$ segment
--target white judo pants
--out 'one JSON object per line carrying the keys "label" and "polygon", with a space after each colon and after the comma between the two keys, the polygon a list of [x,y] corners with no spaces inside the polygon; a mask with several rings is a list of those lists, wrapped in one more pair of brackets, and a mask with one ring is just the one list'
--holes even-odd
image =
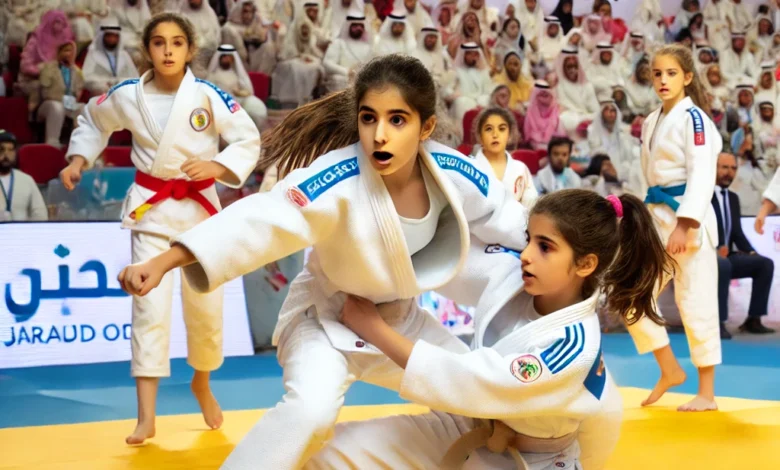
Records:
{"label": "white judo pants", "polygon": [[[221,468],[227,470],[288,470],[299,469],[326,444],[332,436],[339,410],[343,406],[345,394],[354,381],[359,380],[393,390],[399,390],[404,371],[384,355],[340,351],[334,347],[316,316],[314,306],[293,321],[284,331],[279,342],[278,358],[283,368],[283,380],[286,392],[281,402],[264,414],[228,457]],[[469,350],[465,343],[452,335],[429,313],[412,301],[408,317],[395,330],[412,340],[420,339],[451,351],[465,353]]]}
{"label": "white judo pants", "polygon": [[[703,233],[701,246],[694,248],[689,245],[686,252],[673,256],[678,265],[673,279],[675,290],[675,298],[686,333],[692,362],[697,368],[701,368],[721,364],[722,360],[719,321],[717,253],[709,242],[707,233]],[[665,327],[658,325],[645,317],[627,328],[632,337],[640,354],[657,350],[669,344],[669,338]],[[666,279],[659,286],[656,293],[657,298],[670,279]],[[662,238],[665,245],[668,240],[668,235]]]}
{"label": "white judo pants", "polygon": [[[380,419],[340,423],[336,428],[334,437],[323,450],[313,457],[305,466],[305,470],[323,470],[356,469],[428,470],[439,469],[443,458],[450,446],[462,436],[480,425],[480,420],[435,411],[430,413],[418,415],[401,415]],[[581,469],[577,460],[580,445],[575,441],[565,452],[550,454],[522,454],[529,470],[542,470]],[[464,470],[517,469],[517,464],[508,453],[500,454],[492,453],[485,447],[471,454],[462,467]]]}
{"label": "white judo pants", "polygon": [[[174,273],[169,271],[162,279],[159,285],[143,297],[133,296],[131,343],[132,347],[131,376],[136,377],[166,377],[170,375],[170,353],[171,315],[173,295]],[[222,329],[223,287],[206,294],[197,293],[188,283],[185,276],[181,276],[181,294],[184,320],[187,332],[187,363],[198,371],[212,371],[218,369],[223,361],[223,334]],[[165,251],[170,247],[167,237],[134,231],[131,236],[132,256],[132,263],[143,262]]]}

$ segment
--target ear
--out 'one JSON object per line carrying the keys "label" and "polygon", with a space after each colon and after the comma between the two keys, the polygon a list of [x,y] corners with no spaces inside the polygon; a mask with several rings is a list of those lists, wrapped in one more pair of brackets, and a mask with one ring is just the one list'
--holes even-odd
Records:
{"label": "ear", "polygon": [[694,76],[693,72],[689,72],[684,74],[684,85],[687,86],[688,86],[692,83]]}
{"label": "ear", "polygon": [[581,258],[577,264],[575,273],[579,277],[584,279],[591,275],[598,267],[598,257],[594,254],[591,253]]}
{"label": "ear", "polygon": [[423,141],[427,140],[431,136],[435,129],[437,123],[437,119],[435,115],[429,118],[423,123],[421,131],[420,140]]}
{"label": "ear", "polygon": [[192,63],[193,58],[197,51],[195,45],[190,45],[188,49],[188,52],[186,58],[186,62],[188,65]]}

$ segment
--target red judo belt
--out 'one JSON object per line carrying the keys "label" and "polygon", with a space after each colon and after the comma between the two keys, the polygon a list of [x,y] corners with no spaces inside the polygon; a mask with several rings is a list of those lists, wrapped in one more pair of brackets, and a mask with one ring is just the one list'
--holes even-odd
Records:
{"label": "red judo belt", "polygon": [[155,192],[155,194],[141,205],[130,213],[129,217],[134,220],[139,221],[148,210],[156,204],[170,198],[177,200],[181,200],[186,198],[191,199],[198,203],[208,212],[209,216],[217,214],[217,210],[209,200],[199,192],[213,186],[216,180],[212,179],[197,181],[191,181],[180,179],[166,180],[157,178],[143,172],[137,171],[135,175],[135,183],[140,186]]}

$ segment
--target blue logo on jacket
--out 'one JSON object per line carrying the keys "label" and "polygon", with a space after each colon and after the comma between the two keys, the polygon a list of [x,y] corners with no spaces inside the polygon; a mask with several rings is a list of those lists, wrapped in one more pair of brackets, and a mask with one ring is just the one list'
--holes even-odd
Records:
{"label": "blue logo on jacket", "polygon": [[452,155],[440,153],[433,153],[431,154],[435,159],[437,164],[444,170],[452,170],[458,172],[475,185],[484,196],[487,196],[489,187],[489,180],[486,174],[479,170],[471,164],[460,158]]}
{"label": "blue logo on jacket", "polygon": [[310,201],[314,201],[318,197],[340,182],[360,174],[357,157],[353,157],[335,164],[321,171],[298,185],[298,187]]}
{"label": "blue logo on jacket", "polygon": [[566,368],[583,351],[585,342],[585,329],[581,322],[575,325],[569,325],[565,327],[565,338],[559,339],[551,346],[541,353],[541,357],[543,361],[554,375]]}

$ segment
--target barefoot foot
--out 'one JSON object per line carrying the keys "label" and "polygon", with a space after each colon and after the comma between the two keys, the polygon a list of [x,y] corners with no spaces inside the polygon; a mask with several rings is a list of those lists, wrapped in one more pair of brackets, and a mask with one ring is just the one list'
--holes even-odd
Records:
{"label": "barefoot foot", "polygon": [[676,369],[669,373],[662,373],[661,377],[647,399],[642,402],[642,406],[648,406],[658,401],[669,388],[682,384],[686,379],[686,375],[683,369],[678,366]]}
{"label": "barefoot foot", "polygon": [[147,439],[153,438],[155,435],[155,426],[153,422],[143,422],[139,421],[133,433],[126,438],[126,444],[131,445],[135,445],[142,444]]}
{"label": "barefoot foot", "polygon": [[716,402],[712,399],[707,398],[697,395],[694,399],[678,407],[678,411],[685,412],[717,411],[718,408]]}
{"label": "barefoot foot", "polygon": [[195,381],[192,382],[191,389],[199,404],[205,421],[208,427],[213,430],[219,429],[223,422],[223,417],[221,409],[217,401],[213,395],[208,384],[200,384]]}

